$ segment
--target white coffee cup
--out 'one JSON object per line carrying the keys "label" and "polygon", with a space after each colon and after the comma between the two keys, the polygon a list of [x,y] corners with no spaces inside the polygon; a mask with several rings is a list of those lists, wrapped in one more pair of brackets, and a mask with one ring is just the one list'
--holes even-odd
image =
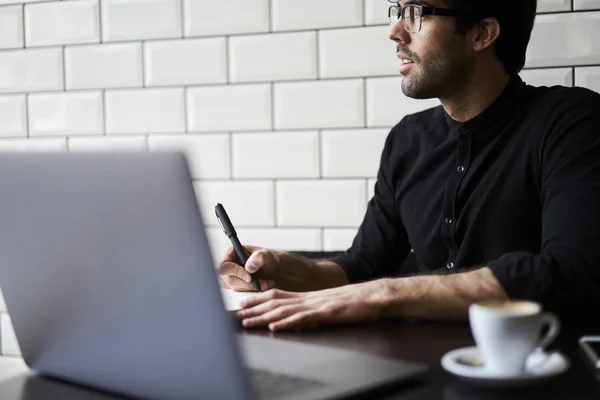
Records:
{"label": "white coffee cup", "polygon": [[[557,337],[560,330],[560,322],[554,314],[542,311],[542,306],[535,302],[510,300],[512,301],[492,301],[472,304],[469,309],[469,318],[472,332],[477,346],[481,354],[485,369],[496,375],[503,376],[515,376],[523,373],[528,356],[537,348],[544,349]],[[548,331],[541,337],[541,331],[544,326],[548,326]]]}

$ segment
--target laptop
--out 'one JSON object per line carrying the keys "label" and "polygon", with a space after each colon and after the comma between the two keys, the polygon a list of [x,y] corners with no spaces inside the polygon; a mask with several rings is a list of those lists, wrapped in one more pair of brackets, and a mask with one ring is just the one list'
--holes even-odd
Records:
{"label": "laptop", "polygon": [[181,400],[198,399],[335,399],[356,395],[388,385],[406,382],[420,376],[426,369],[425,365],[333,348],[292,342],[236,331],[232,316],[225,308],[201,214],[185,155],[178,152],[150,153],[93,153],[56,153],[0,154],[0,283],[24,360],[31,369],[44,376],[132,398]]}

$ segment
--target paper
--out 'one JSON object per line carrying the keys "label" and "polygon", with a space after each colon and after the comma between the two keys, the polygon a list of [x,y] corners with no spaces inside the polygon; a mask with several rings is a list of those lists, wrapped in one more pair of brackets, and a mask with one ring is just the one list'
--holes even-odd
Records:
{"label": "paper", "polygon": [[230,289],[221,288],[222,293],[225,304],[225,306],[228,311],[235,311],[241,309],[240,304],[241,301],[250,297],[252,297],[258,294],[258,292],[237,292]]}

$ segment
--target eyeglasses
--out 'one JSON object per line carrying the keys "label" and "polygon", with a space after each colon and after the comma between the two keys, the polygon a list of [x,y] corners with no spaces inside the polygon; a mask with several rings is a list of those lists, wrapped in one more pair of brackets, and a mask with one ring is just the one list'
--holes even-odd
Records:
{"label": "eyeglasses", "polygon": [[404,22],[404,26],[405,30],[411,33],[416,33],[421,30],[422,20],[422,16],[428,15],[447,16],[455,16],[468,15],[468,12],[460,10],[441,8],[435,8],[412,4],[408,4],[403,6],[397,5],[390,6],[388,13],[391,26],[394,26],[401,18]]}

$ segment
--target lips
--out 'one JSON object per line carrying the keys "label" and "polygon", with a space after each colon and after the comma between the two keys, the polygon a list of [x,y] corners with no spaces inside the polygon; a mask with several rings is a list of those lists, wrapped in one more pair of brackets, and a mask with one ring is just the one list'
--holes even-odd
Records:
{"label": "lips", "polygon": [[399,71],[402,75],[402,73],[406,73],[409,69],[411,69],[414,64],[414,60],[410,58],[404,54],[399,52],[398,54],[397,52],[397,56],[401,61],[401,63]]}

